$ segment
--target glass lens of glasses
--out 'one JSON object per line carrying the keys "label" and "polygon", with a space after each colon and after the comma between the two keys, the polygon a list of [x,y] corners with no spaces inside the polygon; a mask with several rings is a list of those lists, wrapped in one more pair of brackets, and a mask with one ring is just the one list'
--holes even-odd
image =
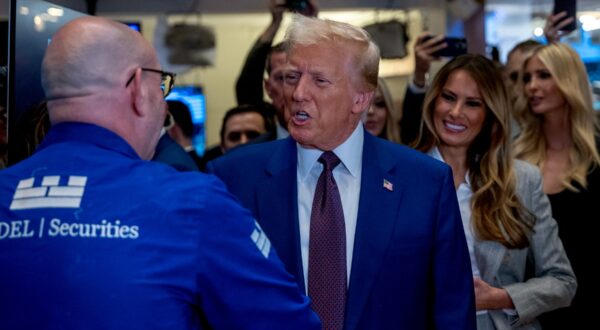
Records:
{"label": "glass lens of glasses", "polygon": [[162,87],[164,97],[168,96],[171,90],[173,82],[172,80],[172,76],[168,74],[164,74],[163,73],[162,78],[161,89]]}

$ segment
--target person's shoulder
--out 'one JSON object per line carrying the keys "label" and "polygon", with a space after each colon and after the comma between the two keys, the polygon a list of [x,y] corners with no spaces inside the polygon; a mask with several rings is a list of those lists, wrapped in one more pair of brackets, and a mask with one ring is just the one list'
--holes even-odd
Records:
{"label": "person's shoulder", "polygon": [[524,201],[528,200],[531,196],[531,192],[536,191],[541,191],[543,188],[542,176],[541,171],[537,166],[525,161],[515,159],[513,162],[513,170],[515,174],[517,193]]}
{"label": "person's shoulder", "polygon": [[380,157],[386,157],[392,159],[396,164],[408,169],[429,172],[446,172],[448,167],[445,163],[441,162],[422,152],[402,144],[400,144],[377,138],[374,139]]}
{"label": "person's shoulder", "polygon": [[166,201],[177,201],[177,203],[172,205],[167,205],[170,207],[186,204],[190,207],[200,207],[219,204],[226,200],[231,199],[223,182],[215,176],[198,171],[178,171],[167,165],[154,162],[146,162],[140,165],[151,175],[153,179],[148,181],[147,189],[160,192],[160,198]]}
{"label": "person's shoulder", "polygon": [[219,168],[231,166],[238,167],[243,164],[249,165],[252,164],[262,164],[274,154],[289,147],[294,142],[287,139],[277,140],[269,142],[260,143],[232,149],[228,153],[209,163],[213,166]]}
{"label": "person's shoulder", "polygon": [[516,174],[517,180],[524,180],[536,178],[541,177],[541,173],[540,169],[536,166],[526,161],[515,159],[513,162],[513,169]]}

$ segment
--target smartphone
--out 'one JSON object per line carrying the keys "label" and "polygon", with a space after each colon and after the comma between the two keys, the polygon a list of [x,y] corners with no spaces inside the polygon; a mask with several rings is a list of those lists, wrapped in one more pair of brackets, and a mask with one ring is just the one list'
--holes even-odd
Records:
{"label": "smartphone", "polygon": [[567,11],[567,16],[563,20],[571,17],[575,18],[570,24],[562,28],[561,27],[561,31],[571,31],[575,30],[577,26],[576,22],[576,6],[577,0],[554,0],[554,5],[553,14],[557,14],[563,11]]}
{"label": "smartphone", "polygon": [[306,9],[308,6],[308,0],[286,0],[285,3],[285,7],[292,11],[300,11]]}
{"label": "smartphone", "polygon": [[[446,37],[439,43],[446,43],[447,45],[446,47],[432,54],[432,56],[439,57],[454,57],[468,53],[467,52],[467,41],[465,38],[451,37]],[[434,37],[433,36],[429,36],[424,41]]]}

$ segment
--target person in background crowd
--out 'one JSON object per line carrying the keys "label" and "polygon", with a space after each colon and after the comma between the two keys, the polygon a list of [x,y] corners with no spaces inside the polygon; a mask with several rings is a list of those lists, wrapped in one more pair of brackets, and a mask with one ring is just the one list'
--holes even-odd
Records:
{"label": "person in background crowd", "polygon": [[[425,32],[420,35],[415,43],[415,69],[412,79],[408,82],[402,109],[402,119],[400,122],[400,127],[402,138],[402,142],[409,145],[413,144],[418,135],[418,128],[420,127],[422,108],[424,100],[425,94],[428,88],[428,76],[431,66],[431,62],[441,60],[431,54],[447,46],[442,42],[443,36],[431,36],[429,32]],[[515,101],[521,91],[513,92],[519,79],[519,72],[526,57],[536,46],[541,45],[537,41],[531,40],[526,40],[517,44],[508,54],[507,61],[502,70],[504,81],[511,95],[511,100]],[[513,137],[518,134],[518,126],[513,122]]]}
{"label": "person in background crowd", "polygon": [[[492,61],[480,55],[466,54],[455,58],[442,67],[434,79],[426,95],[423,111],[423,124],[416,148],[451,166],[464,229],[469,247],[475,291],[478,329],[538,329],[537,316],[556,308],[568,306],[576,291],[576,280],[558,235],[557,225],[552,216],[548,199],[542,190],[541,176],[537,167],[513,159],[510,146],[510,100],[499,69]],[[529,278],[526,271],[530,266],[534,273]]]}
{"label": "person in background crowd", "polygon": [[558,42],[564,36],[572,32],[563,30],[563,28],[575,21],[577,17],[567,17],[568,13],[565,11],[556,14],[552,14],[547,17],[544,27],[543,31],[545,36],[548,43]]}
{"label": "person in background crowd", "polygon": [[173,118],[167,113],[163,129],[161,130],[161,134],[155,149],[152,161],[156,161],[164,163],[180,171],[198,171],[199,168],[191,157],[182,146],[177,143],[167,132],[167,129],[173,125]]}
{"label": "person in background crowd", "polygon": [[[272,18],[271,22],[260,36],[249,53],[236,83],[236,96],[238,105],[250,104],[259,107],[264,111],[266,118],[275,117],[275,132],[269,136],[267,140],[282,139],[290,135],[287,131],[287,124],[290,119],[284,107],[283,90],[283,72],[287,59],[283,44],[279,43],[272,47],[273,40],[281,25],[285,11],[294,11],[310,17],[317,17],[318,9],[314,0],[309,0],[305,2],[297,2],[306,4],[305,8],[291,8],[286,5],[293,2],[278,0],[269,0],[269,8]],[[270,104],[263,101],[263,86],[271,101]],[[267,78],[263,76],[266,68]]]}
{"label": "person in background crowd", "polygon": [[272,241],[287,269],[312,299],[312,306],[322,320],[324,329],[414,329],[475,329],[473,282],[470,276],[469,257],[449,167],[409,148],[374,137],[363,128],[361,118],[372,102],[377,86],[379,50],[364,30],[348,24],[296,15],[286,35],[288,65],[284,78],[284,98],[291,117],[288,127],[291,138],[244,147],[210,163],[208,169],[224,181],[229,189],[254,215]]}
{"label": "person in background crowd", "polygon": [[387,85],[383,78],[379,78],[377,88],[375,94],[373,103],[365,113],[362,119],[365,125],[366,130],[373,135],[393,142],[400,143],[400,135],[398,123],[399,119],[396,118],[394,107],[394,103],[391,94]]}
{"label": "person in background crowd", "polygon": [[597,281],[594,261],[597,253],[589,246],[596,240],[599,229],[597,206],[600,199],[600,157],[598,151],[600,145],[598,120],[593,109],[591,89],[584,65],[579,55],[569,46],[557,42],[537,48],[525,62],[521,96],[517,109],[522,131],[514,145],[517,157],[541,167],[545,193],[549,196],[553,214],[558,223],[559,233],[578,280],[579,288],[571,307],[552,312],[541,319],[545,329],[584,328],[596,322],[595,313],[600,286]]}
{"label": "person in background crowd", "polygon": [[167,112],[164,99],[172,88],[173,74],[161,70],[155,51],[143,37],[123,24],[97,17],[89,16],[71,20],[55,33],[46,51],[42,66],[42,83],[46,96],[51,128],[34,155],[0,172],[0,281],[5,284],[0,295],[0,319],[5,329],[39,329],[46,328],[77,329],[256,329],[321,329],[318,319],[309,307],[310,303],[284,268],[266,236],[248,211],[239,206],[220,181],[211,176],[192,172],[183,173],[163,164],[147,161],[153,155]]}
{"label": "person in background crowd", "polygon": [[245,144],[255,139],[261,135],[266,133],[270,128],[267,123],[265,116],[261,113],[257,107],[250,105],[242,105],[231,109],[226,113],[224,118],[220,133],[221,139],[221,148],[223,153],[226,153],[232,149],[240,145]]}
{"label": "person in background crowd", "polygon": [[507,62],[502,71],[505,84],[509,91],[513,104],[521,93],[518,82],[522,79],[522,69],[525,59],[530,56],[530,55],[534,49],[541,45],[540,43],[534,40],[528,39],[517,44],[510,50],[507,56]]}
{"label": "person in background crowd", "polygon": [[191,113],[187,105],[181,101],[168,100],[167,103],[169,113],[172,121],[168,127],[167,132],[171,138],[179,144],[187,153],[197,165],[199,168],[201,163],[201,159],[194,147],[193,142],[194,135],[196,134]]}
{"label": "person in background crowd", "polygon": [[423,104],[425,93],[428,87],[428,77],[432,62],[440,59],[432,55],[447,46],[443,41],[444,35],[432,36],[429,32],[425,32],[418,36],[414,45],[415,69],[412,76],[407,85],[402,110],[402,118],[399,123],[402,143],[409,145],[413,144],[418,137],[421,120],[421,111]]}
{"label": "person in background crowd", "polygon": [[206,172],[206,164],[211,161],[241,146],[263,138],[272,130],[272,122],[268,120],[260,108],[254,105],[245,104],[228,110],[223,118],[220,133],[221,141],[219,145],[207,150],[203,156],[201,170]]}

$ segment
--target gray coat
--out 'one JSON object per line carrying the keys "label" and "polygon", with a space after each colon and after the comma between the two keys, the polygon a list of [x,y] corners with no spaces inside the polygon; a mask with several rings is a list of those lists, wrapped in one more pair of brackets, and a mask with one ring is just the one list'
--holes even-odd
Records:
{"label": "gray coat", "polygon": [[[516,160],[514,166],[517,178],[517,193],[524,206],[535,215],[534,231],[529,236],[530,245],[523,249],[508,249],[499,243],[491,241],[476,241],[474,249],[477,262],[483,280],[493,286],[506,289],[514,304],[518,316],[510,316],[501,310],[490,310],[488,314],[478,315],[478,330],[499,329],[542,329],[536,317],[545,312],[570,305],[575,293],[577,285],[574,273],[558,235],[558,225],[552,217],[549,200],[543,192],[542,177],[538,168],[522,161]],[[531,278],[526,278],[526,265],[529,261],[532,265]]]}

